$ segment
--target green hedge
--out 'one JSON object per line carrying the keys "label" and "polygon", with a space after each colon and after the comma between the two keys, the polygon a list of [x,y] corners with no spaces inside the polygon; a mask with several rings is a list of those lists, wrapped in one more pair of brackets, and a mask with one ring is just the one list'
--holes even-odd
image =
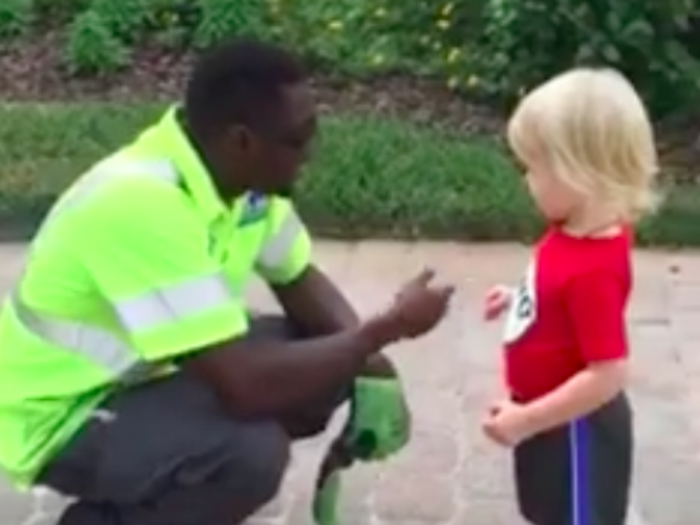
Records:
{"label": "green hedge", "polygon": [[301,52],[312,63],[335,72],[364,75],[386,71],[428,75],[439,78],[457,91],[511,103],[522,92],[562,69],[581,63],[609,64],[624,70],[635,82],[658,115],[694,107],[700,85],[700,0],[601,2],[597,0],[448,0],[412,2],[401,0],[127,0],[1,0],[0,5],[0,40],[3,45],[57,34],[63,66],[75,74],[105,75],[129,66],[133,54],[146,47],[152,52],[155,48],[176,54],[202,48],[232,34],[248,34],[281,42]]}
{"label": "green hedge", "polygon": [[[324,120],[316,153],[297,194],[300,210],[314,230],[320,234],[345,237],[372,236],[453,238],[458,239],[529,240],[539,232],[541,225],[532,208],[520,177],[499,144],[492,139],[456,136],[436,130],[421,129],[403,122],[350,117],[337,117]],[[0,231],[32,230],[57,194],[90,164],[131,138],[160,115],[163,106],[149,104],[122,106],[114,104],[73,105],[21,105],[0,107]],[[670,188],[666,207],[641,228],[641,239],[649,244],[700,245],[700,229],[696,226],[700,213],[700,188],[690,187]]]}

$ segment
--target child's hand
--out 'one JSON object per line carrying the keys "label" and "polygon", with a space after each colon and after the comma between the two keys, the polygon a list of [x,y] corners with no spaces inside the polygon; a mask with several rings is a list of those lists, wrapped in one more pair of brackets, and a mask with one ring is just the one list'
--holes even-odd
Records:
{"label": "child's hand", "polygon": [[497,403],[491,407],[487,416],[482,424],[482,428],[485,434],[495,442],[505,447],[513,447],[536,433],[536,429],[532,426],[532,421],[528,414],[525,406],[513,402],[509,400],[505,400]]}
{"label": "child's hand", "polygon": [[490,289],[485,298],[484,305],[484,316],[485,320],[490,321],[495,320],[500,317],[503,312],[509,307],[512,299],[512,289],[501,284]]}

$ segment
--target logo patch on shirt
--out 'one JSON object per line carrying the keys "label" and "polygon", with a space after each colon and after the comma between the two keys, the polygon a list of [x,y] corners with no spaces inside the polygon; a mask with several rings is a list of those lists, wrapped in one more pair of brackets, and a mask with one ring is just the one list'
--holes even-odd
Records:
{"label": "logo patch on shirt", "polygon": [[239,227],[247,225],[256,222],[265,218],[267,212],[269,201],[265,195],[255,192],[249,192],[246,196],[243,211],[240,219],[238,223]]}
{"label": "logo patch on shirt", "polygon": [[536,268],[533,261],[527,268],[525,276],[514,291],[511,303],[505,323],[503,339],[506,344],[514,342],[521,338],[534,323],[536,319],[537,302],[536,285]]}

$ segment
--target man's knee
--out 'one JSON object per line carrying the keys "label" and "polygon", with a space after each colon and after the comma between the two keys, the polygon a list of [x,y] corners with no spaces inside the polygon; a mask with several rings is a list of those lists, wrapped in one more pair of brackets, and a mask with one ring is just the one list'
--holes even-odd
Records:
{"label": "man's knee", "polygon": [[236,449],[232,451],[231,460],[224,465],[224,475],[233,483],[231,499],[245,499],[251,504],[262,505],[273,499],[277,495],[290,460],[290,439],[280,426],[276,424],[265,424],[256,432],[254,440],[244,444],[234,439],[230,445]]}
{"label": "man's knee", "polygon": [[344,385],[340,387],[298,409],[282,415],[279,419],[282,425],[288,434],[292,439],[302,439],[312,437],[323,433],[327,428],[337,410],[350,399],[352,388],[348,385]]}
{"label": "man's knee", "polygon": [[[323,395],[309,402],[304,406],[297,407],[287,413],[278,415],[277,419],[284,428],[288,436],[294,439],[302,439],[318,435],[325,431],[336,410],[350,398],[352,387],[352,381],[331,389]],[[255,341],[266,340],[287,341],[298,340],[308,336],[303,330],[284,315],[254,313],[252,314],[248,339]]]}

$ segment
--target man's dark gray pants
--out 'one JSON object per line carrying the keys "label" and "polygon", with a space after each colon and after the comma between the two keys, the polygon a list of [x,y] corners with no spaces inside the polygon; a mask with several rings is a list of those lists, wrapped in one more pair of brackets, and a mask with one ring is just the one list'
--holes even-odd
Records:
{"label": "man's dark gray pants", "polygon": [[[341,388],[298,413],[282,415],[276,420],[240,421],[230,416],[210,389],[196,379],[182,373],[132,389],[111,398],[45,471],[37,482],[77,499],[60,518],[59,525],[233,525],[243,521],[276,495],[289,461],[291,440],[322,433],[336,408],[347,398],[350,388]],[[285,339],[298,337],[282,317],[261,317],[253,320],[250,337]]]}

